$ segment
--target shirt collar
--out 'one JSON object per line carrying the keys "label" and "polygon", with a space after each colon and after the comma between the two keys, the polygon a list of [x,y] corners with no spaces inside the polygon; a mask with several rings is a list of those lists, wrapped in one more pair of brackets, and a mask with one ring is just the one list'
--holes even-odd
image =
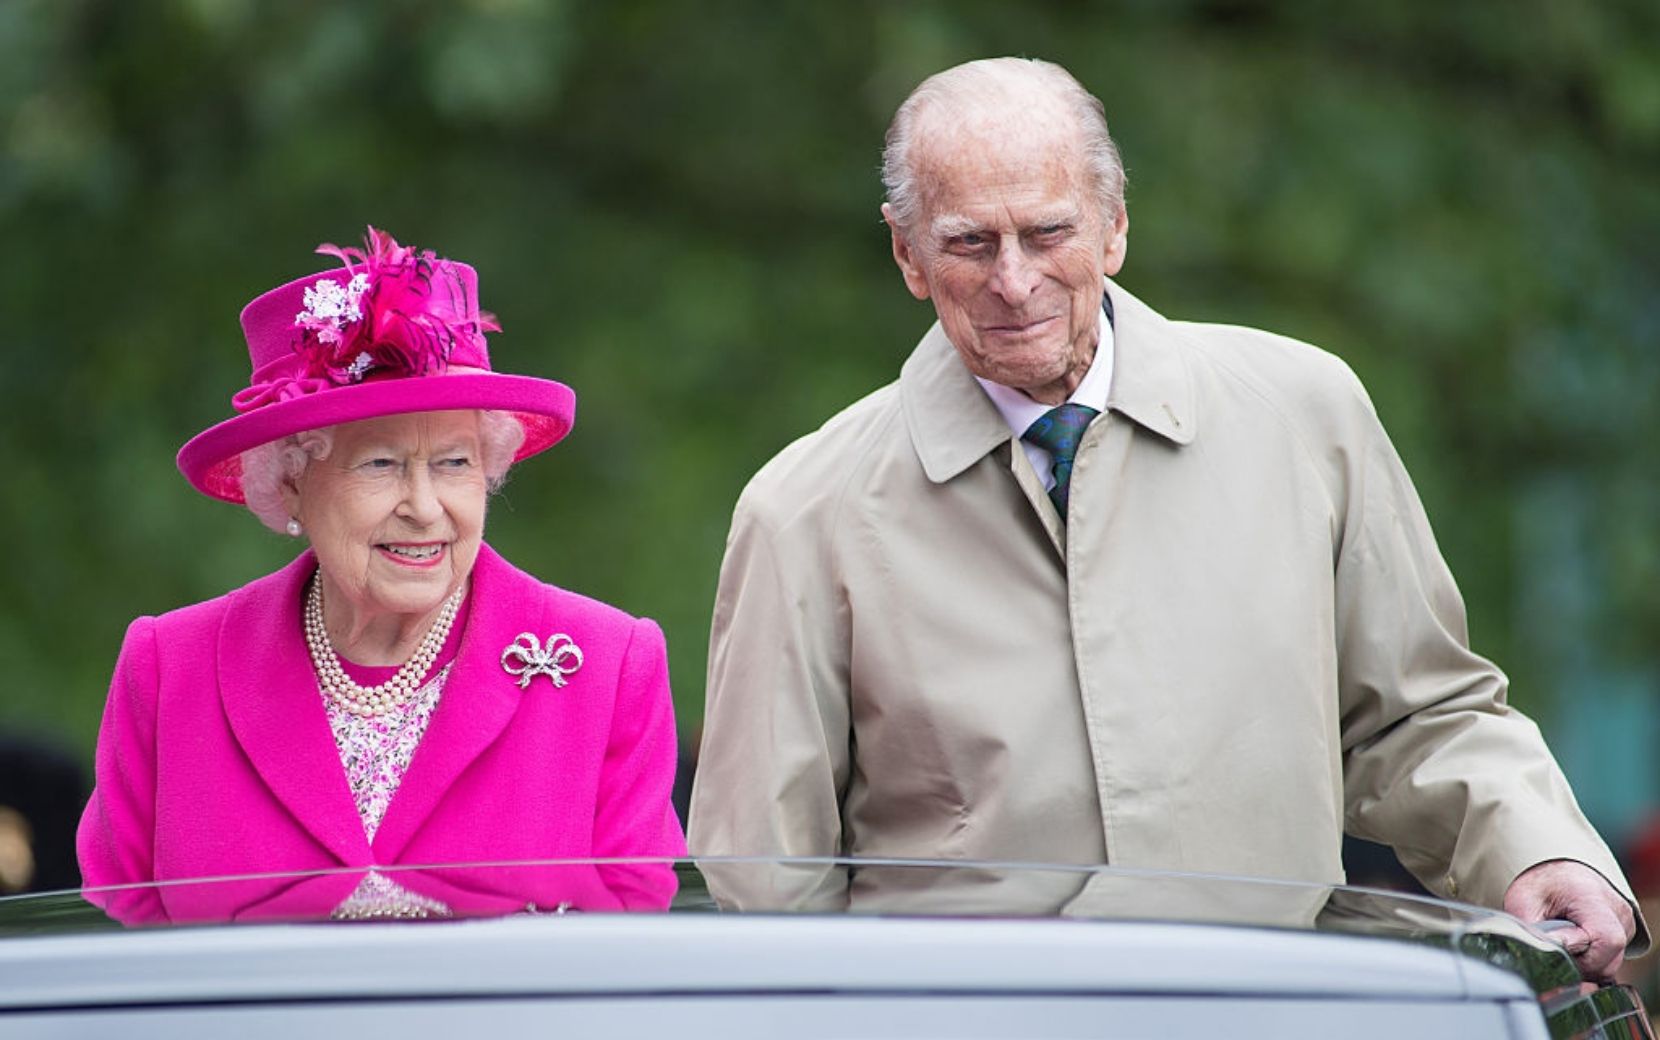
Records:
{"label": "shirt collar", "polygon": [[[903,412],[913,445],[929,479],[939,484],[950,480],[1011,439],[1012,426],[967,368],[936,321],[903,366],[899,382]],[[1179,328],[1110,280],[1105,285],[1114,313],[1111,357],[1104,373],[1106,410],[1114,410],[1179,446],[1191,442],[1197,431],[1196,401],[1186,354],[1189,345]],[[1088,378],[1094,376],[1101,360],[1099,355]]]}
{"label": "shirt collar", "polygon": [[[1099,314],[1100,333],[1095,354],[1090,367],[1067,401],[1088,406],[1098,413],[1106,411],[1113,364],[1113,328],[1104,308]],[[976,380],[999,411],[1010,431],[1018,438],[1053,407],[1033,400],[1022,391],[976,376]]]}

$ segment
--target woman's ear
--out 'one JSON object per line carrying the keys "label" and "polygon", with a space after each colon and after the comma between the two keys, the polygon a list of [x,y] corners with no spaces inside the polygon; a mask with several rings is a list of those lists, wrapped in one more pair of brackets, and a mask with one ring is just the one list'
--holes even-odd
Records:
{"label": "woman's ear", "polygon": [[300,517],[301,495],[296,477],[285,475],[280,479],[278,486],[285,508],[289,516],[296,519]]}

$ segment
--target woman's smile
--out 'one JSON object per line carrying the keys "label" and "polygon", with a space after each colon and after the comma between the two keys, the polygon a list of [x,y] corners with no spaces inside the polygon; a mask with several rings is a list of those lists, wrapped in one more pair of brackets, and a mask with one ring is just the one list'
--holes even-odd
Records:
{"label": "woman's smile", "polygon": [[400,565],[421,568],[435,567],[443,561],[447,542],[400,543],[380,543],[375,546],[382,555]]}

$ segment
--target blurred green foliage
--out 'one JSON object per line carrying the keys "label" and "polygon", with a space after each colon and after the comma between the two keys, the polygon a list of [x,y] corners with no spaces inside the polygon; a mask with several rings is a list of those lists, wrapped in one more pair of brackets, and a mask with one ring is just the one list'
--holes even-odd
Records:
{"label": "blurred green foliage", "polygon": [[113,655],[127,620],[218,594],[285,562],[294,547],[237,510],[193,494],[171,465],[181,442],[223,416],[248,373],[235,315],[259,291],[330,264],[309,254],[319,242],[356,243],[366,222],[478,267],[484,304],[504,321],[491,349],[499,367],[565,379],[579,391],[579,425],[564,446],[518,470],[490,516],[490,540],[524,568],[664,623],[684,733],[700,720],[707,617],[731,505],[747,476],[780,447],[894,374],[932,314],[902,290],[878,216],[877,156],[888,115],[918,79],[959,60],[1011,52],[1059,60],[1102,97],[1129,167],[1133,244],[1123,283],[1167,315],[1257,325],[1324,344],[1360,371],[1407,460],[1469,601],[1476,645],[1510,668],[1517,702],[1551,720],[1611,674],[1652,701],[1660,620],[1660,544],[1656,544],[1660,303],[1660,6],[1648,0],[1329,4],[1308,0],[1129,0],[1122,2],[577,3],[572,0],[402,0],[357,4],[299,0],[0,0],[0,326],[0,434],[10,457],[0,520],[13,548],[0,576],[0,726],[56,732],[90,752]]}

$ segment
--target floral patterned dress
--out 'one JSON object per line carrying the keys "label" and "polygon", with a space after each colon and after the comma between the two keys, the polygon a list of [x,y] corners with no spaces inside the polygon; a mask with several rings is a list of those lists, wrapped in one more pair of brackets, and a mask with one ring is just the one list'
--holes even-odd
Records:
{"label": "floral patterned dress", "polygon": [[[464,632],[469,603],[464,602],[422,688],[407,702],[379,715],[363,716],[352,713],[326,697],[319,688],[346,778],[368,839],[371,844],[437,708]],[[332,911],[335,918],[425,917],[450,915],[448,906],[408,890],[385,875],[370,870],[352,894]],[[351,680],[366,687],[389,681],[398,668],[361,666],[341,658],[341,665]]]}

